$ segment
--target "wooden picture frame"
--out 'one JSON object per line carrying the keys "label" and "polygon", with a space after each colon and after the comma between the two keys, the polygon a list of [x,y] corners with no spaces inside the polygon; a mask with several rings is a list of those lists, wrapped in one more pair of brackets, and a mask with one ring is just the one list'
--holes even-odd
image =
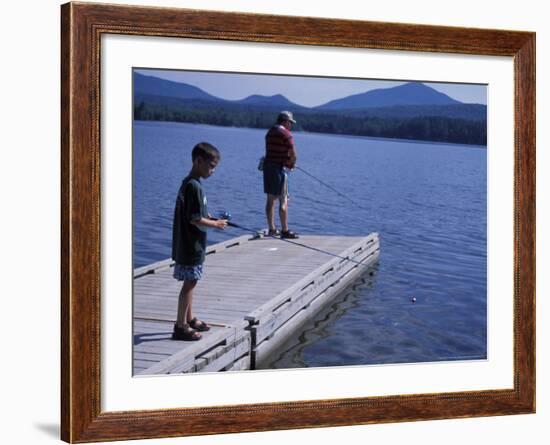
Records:
{"label": "wooden picture frame", "polygon": [[[535,409],[535,33],[297,17],[83,3],[69,3],[61,6],[61,81],[61,145],[62,149],[61,170],[62,233],[61,256],[61,329],[61,438],[70,443],[332,426],[434,419],[533,413]],[[101,39],[102,34],[115,34],[362,48],[484,55],[510,56],[514,61],[515,118],[514,132],[515,154],[514,185],[514,370],[513,389],[321,400],[122,412],[102,412],[100,386],[101,333],[100,328],[101,287],[100,266],[100,164],[100,75]]]}

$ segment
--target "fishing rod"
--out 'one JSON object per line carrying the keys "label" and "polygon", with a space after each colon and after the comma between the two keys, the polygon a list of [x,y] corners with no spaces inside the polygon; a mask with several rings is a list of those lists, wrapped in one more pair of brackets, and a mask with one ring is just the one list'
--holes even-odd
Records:
{"label": "fishing rod", "polygon": [[317,181],[321,184],[328,188],[340,196],[346,199],[352,203],[357,207],[363,210],[371,212],[370,211],[370,210],[364,207],[360,204],[355,201],[348,196],[342,193],[335,188],[328,184],[323,181],[317,177],[308,172],[304,169],[298,166],[294,167],[299,170],[306,175]]}
{"label": "fishing rod", "polygon": [[[345,257],[330,252],[288,239],[279,237],[272,235],[267,234],[265,236],[299,246],[304,248],[347,261],[354,263],[358,265],[369,267],[369,265],[363,263],[364,260],[358,261]],[[228,212],[221,212],[219,218],[211,218],[214,219],[224,219],[227,221],[227,225],[241,230],[255,234],[255,235],[259,233],[259,231],[248,228],[230,221],[231,219],[231,214]]]}

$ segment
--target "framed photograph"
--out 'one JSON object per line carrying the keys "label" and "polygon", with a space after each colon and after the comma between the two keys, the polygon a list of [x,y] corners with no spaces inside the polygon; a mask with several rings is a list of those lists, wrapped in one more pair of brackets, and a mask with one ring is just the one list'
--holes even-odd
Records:
{"label": "framed photograph", "polygon": [[71,443],[528,413],[535,412],[535,33],[128,6],[70,3],[62,5],[62,416],[61,439]]}

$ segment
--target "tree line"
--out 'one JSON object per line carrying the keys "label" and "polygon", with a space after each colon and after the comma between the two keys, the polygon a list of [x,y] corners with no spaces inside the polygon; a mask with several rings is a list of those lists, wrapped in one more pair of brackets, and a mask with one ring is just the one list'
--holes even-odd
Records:
{"label": "tree line", "polygon": [[[295,131],[403,139],[408,139],[476,145],[486,145],[487,141],[486,120],[473,120],[443,116],[386,117],[348,115],[332,112],[304,112],[296,115],[297,123],[294,127]],[[196,106],[190,107],[141,102],[134,107],[134,118],[138,120],[184,122],[189,123],[266,129],[273,125],[275,112],[270,109],[249,107],[233,108]]]}

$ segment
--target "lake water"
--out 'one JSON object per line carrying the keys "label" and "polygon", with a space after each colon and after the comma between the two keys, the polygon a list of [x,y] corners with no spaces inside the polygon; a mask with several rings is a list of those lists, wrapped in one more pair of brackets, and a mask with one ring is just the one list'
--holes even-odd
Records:
{"label": "lake water", "polygon": [[[291,229],[306,234],[365,235],[374,231],[379,232],[381,243],[380,260],[372,276],[368,274],[356,282],[312,322],[307,325],[299,337],[287,343],[266,367],[276,368],[486,359],[487,272],[486,149],[481,147],[315,134],[294,133],[300,167],[337,189],[360,205],[355,206],[298,170],[291,173],[289,217]],[[191,168],[191,148],[200,141],[209,141],[221,150],[222,160],[214,175],[203,183],[211,214],[227,209],[238,224],[259,229],[266,228],[262,176],[257,169],[258,158],[264,153],[264,130],[232,128],[176,123],[134,122],[134,267],[170,257],[172,216],[175,197],[181,181]],[[233,229],[209,232],[209,244],[243,234]]]}

